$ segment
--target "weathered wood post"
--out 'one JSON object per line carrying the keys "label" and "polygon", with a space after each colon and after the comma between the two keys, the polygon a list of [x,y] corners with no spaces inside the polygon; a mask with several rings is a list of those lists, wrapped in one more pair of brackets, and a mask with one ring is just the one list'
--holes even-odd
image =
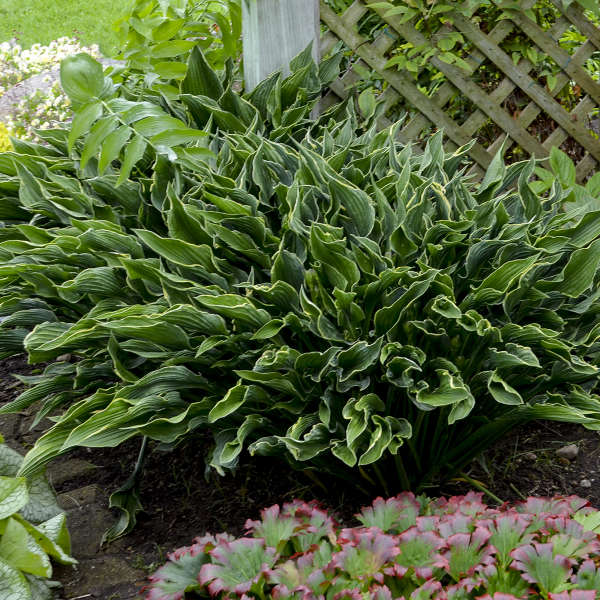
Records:
{"label": "weathered wood post", "polygon": [[313,41],[313,56],[318,62],[320,33],[319,16],[319,0],[242,0],[243,10],[243,31],[244,63],[246,90],[251,91],[261,81],[274,72],[282,70],[285,74],[289,73],[289,62]]}

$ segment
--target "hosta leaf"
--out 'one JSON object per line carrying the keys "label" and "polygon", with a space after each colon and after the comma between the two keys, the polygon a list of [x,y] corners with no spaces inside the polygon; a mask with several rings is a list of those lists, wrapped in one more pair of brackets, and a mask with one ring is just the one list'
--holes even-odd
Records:
{"label": "hosta leaf", "polygon": [[557,147],[553,146],[550,153],[550,166],[564,189],[571,187],[576,183],[576,175],[575,166],[569,157],[561,150]]}
{"label": "hosta leaf", "polygon": [[150,138],[163,132],[169,130],[186,130],[187,128],[184,122],[174,117],[164,114],[163,115],[146,117],[137,121],[133,125],[137,133],[147,138]]}
{"label": "hosta leaf", "polygon": [[431,391],[425,390],[417,392],[416,397],[417,401],[423,404],[433,407],[440,407],[455,404],[468,399],[471,394],[469,389],[460,378],[443,369],[436,370],[440,381],[440,386]]}
{"label": "hosta leaf", "polygon": [[211,465],[222,472],[223,467],[228,468],[235,466],[237,459],[243,448],[243,445],[247,437],[254,431],[258,429],[263,428],[268,424],[268,420],[255,414],[249,414],[239,428],[223,430],[217,434],[215,439],[216,445],[211,462]]}
{"label": "hosta leaf", "polygon": [[504,350],[500,351],[494,348],[490,348],[490,357],[492,362],[497,368],[502,369],[506,368],[509,369],[516,367],[525,367],[542,368],[537,357],[531,348],[517,344],[507,343]]}
{"label": "hosta leaf", "polygon": [[562,274],[562,282],[556,287],[557,291],[574,298],[579,296],[589,288],[594,281],[600,262],[600,240],[596,240],[589,247],[578,250],[573,253]]}
{"label": "hosta leaf", "polygon": [[163,61],[161,62],[155,63],[153,67],[155,72],[161,77],[165,79],[174,79],[178,80],[184,78],[187,72],[187,68],[186,65],[176,61]]}
{"label": "hosta leaf", "polygon": [[193,49],[190,56],[187,67],[187,74],[181,85],[182,93],[198,96],[206,96],[217,100],[223,95],[223,88],[220,79],[216,73],[207,62],[200,48],[196,45]]}
{"label": "hosta leaf", "polygon": [[284,321],[281,319],[273,319],[266,324],[257,331],[252,337],[252,339],[262,340],[265,339],[269,339],[277,335],[285,325]]}
{"label": "hosta leaf", "polygon": [[372,231],[375,220],[375,210],[373,204],[365,192],[341,180],[336,179],[332,179],[329,184],[330,193],[334,201],[342,206],[348,218],[345,223],[345,227],[349,232],[364,236],[368,235]]}
{"label": "hosta leaf", "polygon": [[486,302],[493,301],[509,289],[516,279],[521,277],[534,266],[539,256],[535,255],[528,258],[520,259],[509,261],[497,268],[494,272],[484,279],[478,288],[473,292],[472,297],[475,302]]}
{"label": "hosta leaf", "polygon": [[163,238],[150,231],[142,230],[136,230],[135,232],[142,241],[159,255],[176,264],[189,267],[196,266],[201,266],[212,272],[218,271],[211,248],[206,245],[197,245],[187,242],[170,238]]}
{"label": "hosta leaf", "polygon": [[378,461],[388,447],[392,439],[392,430],[389,420],[379,415],[374,415],[372,418],[374,429],[371,434],[367,450],[360,456],[358,464],[362,466],[368,465]]}
{"label": "hosta leaf", "polygon": [[254,327],[258,330],[269,321],[269,314],[265,310],[256,308],[247,298],[230,294],[223,294],[219,296],[212,296],[206,295],[198,296],[197,300],[204,306],[215,312],[228,318],[248,325]]}
{"label": "hosta leaf", "polygon": [[348,349],[338,354],[336,362],[340,370],[340,381],[344,381],[359,373],[363,373],[375,363],[378,361],[383,341],[384,339],[380,338],[370,345],[363,341],[358,342]]}
{"label": "hosta leaf", "polygon": [[245,402],[248,387],[244,385],[239,384],[231,389],[230,388],[224,398],[217,402],[214,407],[210,411],[208,417],[210,424],[233,413]]}
{"label": "hosta leaf", "polygon": [[495,371],[495,372],[490,373],[488,381],[488,390],[497,402],[508,405],[516,405],[523,404],[523,400],[520,394],[511,386]]}
{"label": "hosta leaf", "polygon": [[[162,147],[169,148],[173,146],[194,142],[201,139],[207,135],[205,132],[194,129],[184,128],[176,128],[178,129],[165,130],[155,135],[150,138],[151,143],[160,150]],[[208,149],[205,154],[210,157],[212,154]]]}

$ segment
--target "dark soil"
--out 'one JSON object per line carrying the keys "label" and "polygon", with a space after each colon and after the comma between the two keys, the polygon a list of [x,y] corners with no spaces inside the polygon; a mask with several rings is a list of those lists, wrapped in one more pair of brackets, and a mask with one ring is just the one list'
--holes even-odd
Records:
{"label": "dark soil", "polygon": [[[84,598],[91,600],[129,600],[135,597],[144,575],[165,560],[166,553],[179,546],[189,544],[195,536],[208,532],[227,531],[241,535],[246,518],[257,518],[260,508],[295,499],[315,499],[336,512],[341,522],[350,524],[354,513],[371,500],[349,485],[324,479],[320,485],[305,473],[294,471],[283,462],[266,458],[244,458],[235,474],[221,477],[211,471],[206,478],[204,457],[208,442],[201,435],[167,453],[151,447],[146,463],[140,498],[146,511],[138,517],[138,525],[130,535],[106,547],[87,548],[82,542],[76,546],[85,557],[76,578],[70,570],[60,570],[58,575],[65,585],[65,599]],[[575,425],[542,422],[531,425],[513,433],[473,464],[466,475],[504,501],[513,501],[532,495],[578,494],[600,507],[600,436]],[[131,441],[116,449],[81,449],[57,460],[56,463],[93,463],[94,467],[69,478],[56,478],[55,485],[60,498],[72,499],[79,507],[79,499],[94,490],[88,511],[69,516],[74,537],[78,537],[80,528],[106,528],[107,518],[96,521],[91,517],[99,511],[111,519],[107,511],[109,494],[126,480],[137,457],[139,442]],[[32,370],[22,359],[0,360],[0,403],[12,399],[19,389],[13,386],[9,373],[28,373]],[[110,586],[104,588],[91,585],[85,569],[108,569],[116,560],[126,565],[124,581],[112,577]],[[23,434],[23,429],[0,419],[0,430],[14,446],[27,448],[36,432]],[[438,491],[444,495],[464,493],[474,486],[456,479]],[[577,457],[571,460],[558,457],[556,449],[575,443],[579,450]],[[95,539],[100,539],[102,531],[95,531]]]}
{"label": "dark soil", "polygon": [[[600,433],[572,424],[540,421],[533,423],[513,433],[486,453],[474,463],[467,474],[504,501],[515,501],[531,496],[567,495],[574,494],[587,499],[596,507],[600,507]],[[579,451],[574,459],[561,458],[559,450],[569,445],[575,445]],[[446,485],[442,492],[449,495],[465,488],[464,481]]]}

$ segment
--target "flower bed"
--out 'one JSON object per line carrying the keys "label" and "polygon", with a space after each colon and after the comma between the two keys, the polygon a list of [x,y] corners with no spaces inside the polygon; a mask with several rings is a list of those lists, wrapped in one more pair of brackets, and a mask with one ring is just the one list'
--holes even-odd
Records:
{"label": "flower bed", "polygon": [[600,555],[600,513],[579,497],[531,498],[523,502],[491,509],[482,502],[482,495],[473,493],[448,499],[431,500],[405,493],[389,500],[377,499],[357,516],[361,526],[341,529],[332,517],[315,505],[297,501],[263,510],[260,520],[246,522],[247,537],[236,539],[226,534],[197,538],[192,546],[177,550],[169,555],[169,561],[152,576],[145,596],[147,600],[180,600],[187,591],[215,597],[326,599],[344,600],[408,598],[412,600],[481,598],[499,600],[522,598],[543,598],[553,600],[593,600],[600,589],[598,562]]}
{"label": "flower bed", "polygon": [[[70,100],[63,92],[57,79],[58,69],[61,61],[68,56],[85,51],[99,58],[100,52],[97,46],[83,47],[76,39],[63,37],[47,45],[35,44],[29,49],[23,49],[20,45],[13,42],[0,43],[0,98],[6,95],[10,96],[4,111],[0,110],[0,119],[3,112],[7,113],[5,119],[5,127],[10,135],[24,139],[40,141],[35,133],[35,129],[49,129],[67,121],[70,117]],[[22,92],[14,93],[14,86],[38,75],[38,80],[31,86],[24,87]],[[0,142],[0,151],[10,149],[8,142]],[[7,138],[6,133],[3,137],[0,130],[0,138]]]}

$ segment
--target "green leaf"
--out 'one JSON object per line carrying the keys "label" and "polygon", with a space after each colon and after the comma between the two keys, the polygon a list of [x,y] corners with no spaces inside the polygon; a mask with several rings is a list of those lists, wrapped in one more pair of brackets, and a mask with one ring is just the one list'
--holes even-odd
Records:
{"label": "green leaf", "polygon": [[564,190],[572,187],[576,184],[576,173],[575,166],[569,157],[557,147],[553,146],[550,153],[550,165],[552,170],[557,177]]}
{"label": "green leaf", "polygon": [[194,41],[180,40],[169,40],[158,44],[152,48],[152,54],[153,58],[171,58],[179,56],[189,51],[196,46]]}
{"label": "green leaf", "polygon": [[109,135],[114,132],[118,122],[118,120],[116,116],[109,115],[97,121],[90,131],[90,133],[85,142],[84,148],[81,156],[80,165],[81,169],[85,168],[90,159],[96,156],[102,148],[102,144]]}
{"label": "green leaf", "polygon": [[22,477],[12,477],[0,476],[0,520],[7,518],[16,513],[25,507],[29,501],[29,497],[26,480]]}
{"label": "green leaf", "polygon": [[208,63],[199,47],[195,46],[191,53],[187,67],[187,74],[181,85],[181,89],[184,94],[189,94],[197,96],[206,96],[217,101],[223,94],[223,86],[218,76]]}
{"label": "green leaf", "polygon": [[375,210],[372,202],[368,195],[363,191],[342,180],[336,178],[332,178],[329,184],[329,188],[333,201],[342,206],[348,218],[345,221],[345,227],[349,232],[366,237],[372,230],[375,222]]}
{"label": "green leaf", "polygon": [[523,400],[520,394],[511,386],[495,371],[489,374],[487,386],[490,393],[497,402],[507,405],[518,405],[523,404]]}
{"label": "green leaf", "polygon": [[52,569],[49,558],[45,552],[29,534],[23,525],[14,519],[9,518],[5,525],[4,532],[0,540],[0,559],[16,569],[20,571],[40,577],[51,577],[52,573]]}
{"label": "green leaf", "polygon": [[239,383],[238,385],[230,389],[225,396],[225,397],[218,401],[209,412],[208,419],[209,423],[213,423],[230,415],[238,410],[242,406],[246,399],[247,392],[249,388]]}
{"label": "green leaf", "polygon": [[98,170],[100,175],[104,173],[106,169],[112,162],[118,158],[123,147],[130,138],[132,131],[127,125],[122,125],[107,136],[103,143],[98,166]]}
{"label": "green leaf", "polygon": [[77,112],[73,119],[68,139],[68,146],[69,152],[72,152],[75,143],[80,137],[89,132],[91,126],[103,115],[103,107],[101,102],[93,102],[86,105]]}
{"label": "green leaf", "polygon": [[34,600],[31,594],[30,588],[24,575],[0,558],[0,597],[10,600]]}
{"label": "green leaf", "polygon": [[60,78],[62,88],[74,104],[82,104],[87,103],[101,96],[104,86],[104,77],[102,65],[88,54],[84,53],[80,53],[75,55],[67,57],[61,62],[60,71]]}
{"label": "green leaf", "polygon": [[371,89],[365,89],[359,96],[358,100],[360,109],[365,119],[370,119],[375,113],[376,107],[377,105],[374,93]]}
{"label": "green leaf", "polygon": [[139,135],[135,135],[125,149],[124,157],[116,184],[118,186],[122,185],[129,177],[134,166],[143,158],[147,145],[145,139]]}
{"label": "green leaf", "polygon": [[[150,142],[160,150],[161,147],[170,148],[177,145],[185,144],[195,142],[207,136],[207,133],[195,129],[185,128],[177,128],[179,129],[166,130],[151,137]],[[206,151],[207,156],[214,156],[211,151]]]}
{"label": "green leaf", "polygon": [[570,258],[560,277],[562,281],[555,289],[563,294],[574,298],[578,297],[590,288],[595,279],[600,263],[600,240],[596,240],[590,246],[574,251]]}

